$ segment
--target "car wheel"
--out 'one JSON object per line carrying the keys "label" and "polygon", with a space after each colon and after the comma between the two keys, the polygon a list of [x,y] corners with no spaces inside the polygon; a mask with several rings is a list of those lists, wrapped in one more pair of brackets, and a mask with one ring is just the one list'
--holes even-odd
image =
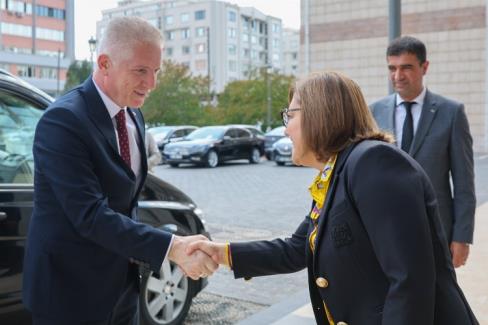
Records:
{"label": "car wheel", "polygon": [[283,166],[286,164],[284,162],[280,162],[276,161],[276,164],[279,166]]}
{"label": "car wheel", "polygon": [[140,291],[140,298],[141,325],[172,325],[181,324],[185,318],[189,310],[196,287],[196,283],[184,275],[180,267],[166,259],[163,263],[160,271],[156,273],[150,272],[143,276]]}
{"label": "car wheel", "polygon": [[254,147],[251,152],[250,154],[249,161],[252,164],[256,164],[260,162],[261,154],[258,148]]}
{"label": "car wheel", "polygon": [[217,166],[219,162],[219,158],[217,152],[216,154],[215,150],[211,150],[207,153],[206,160],[206,166],[212,168],[213,168]]}
{"label": "car wheel", "polygon": [[178,167],[179,165],[179,163],[170,163],[168,164],[172,167]]}

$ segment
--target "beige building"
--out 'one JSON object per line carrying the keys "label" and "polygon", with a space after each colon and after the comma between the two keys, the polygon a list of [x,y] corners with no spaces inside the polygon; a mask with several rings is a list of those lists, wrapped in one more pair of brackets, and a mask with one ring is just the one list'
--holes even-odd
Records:
{"label": "beige building", "polygon": [[[425,81],[428,88],[434,92],[464,102],[474,140],[474,149],[478,152],[488,152],[488,95],[486,89],[487,72],[486,68],[487,54],[485,50],[488,40],[486,31],[487,7],[487,0],[403,0],[402,5],[402,34],[417,37],[426,44],[430,66]],[[301,0],[301,24],[300,75],[313,71],[327,69],[339,70],[347,74],[360,84],[369,103],[388,94],[388,80],[385,54],[388,43],[388,1],[382,0]]]}

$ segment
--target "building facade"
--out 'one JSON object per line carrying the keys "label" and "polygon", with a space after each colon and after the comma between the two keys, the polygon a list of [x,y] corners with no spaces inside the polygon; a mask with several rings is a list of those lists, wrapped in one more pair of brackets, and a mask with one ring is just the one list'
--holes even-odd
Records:
{"label": "building facade", "polygon": [[[103,20],[97,23],[97,37],[99,38],[108,22],[111,18],[119,16],[140,16],[146,19],[161,30],[164,38],[164,48],[163,59],[187,65],[194,75],[210,76],[212,90],[217,93],[222,91],[227,83],[231,81],[248,78],[250,74],[262,68],[269,68],[283,73],[284,67],[283,29],[281,19],[267,15],[253,8],[239,6],[224,2],[212,0],[188,0],[170,1],[166,0],[150,1],[120,1],[118,7],[103,11]],[[300,43],[296,42],[296,53]]]}
{"label": "building facade", "polygon": [[22,78],[55,97],[63,90],[68,67],[75,58],[74,45],[74,0],[0,0],[0,67]]}
{"label": "building facade", "polygon": [[283,67],[282,74],[296,76],[299,72],[298,68],[299,62],[300,36],[300,32],[297,30],[287,28],[283,28]]}
{"label": "building facade", "polygon": [[[402,34],[417,37],[426,44],[430,65],[425,80],[427,87],[434,92],[464,102],[474,140],[474,149],[478,152],[488,152],[488,107],[486,83],[487,77],[487,64],[486,0],[403,0],[402,5]],[[347,74],[359,83],[369,103],[388,94],[388,79],[385,53],[388,42],[388,0],[301,0],[301,40],[300,75],[306,74],[312,71],[327,69],[339,70]]]}

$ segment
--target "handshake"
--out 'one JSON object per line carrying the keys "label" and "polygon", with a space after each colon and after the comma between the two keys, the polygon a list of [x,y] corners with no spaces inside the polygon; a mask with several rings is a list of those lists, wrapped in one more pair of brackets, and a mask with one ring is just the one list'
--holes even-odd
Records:
{"label": "handshake", "polygon": [[185,236],[179,236],[175,235],[167,257],[179,266],[187,276],[194,280],[212,275],[218,268],[219,264],[229,265],[226,246],[228,244],[220,243],[215,243],[211,241],[203,235]]}

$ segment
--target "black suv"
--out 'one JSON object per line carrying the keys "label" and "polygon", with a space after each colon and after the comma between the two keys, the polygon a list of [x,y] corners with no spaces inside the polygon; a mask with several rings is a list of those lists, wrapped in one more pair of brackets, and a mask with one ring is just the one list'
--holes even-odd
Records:
{"label": "black suv", "polygon": [[[22,319],[28,322],[29,316],[21,303],[23,260],[27,232],[33,206],[33,164],[32,147],[35,127],[45,108],[52,102],[52,98],[18,78],[0,69],[0,289],[0,324],[20,324]],[[181,269],[172,263],[165,261],[160,272],[146,274],[141,278],[140,311],[142,324],[180,324],[186,316],[193,298],[207,284],[206,280],[194,281],[182,275]],[[207,236],[202,219],[202,213],[189,197],[176,188],[153,175],[149,174],[141,194],[139,204],[139,219],[145,223],[180,235],[203,234]],[[177,294],[173,294],[174,288],[167,285],[168,280],[176,281]],[[148,308],[154,305],[158,308]]]}
{"label": "black suv", "polygon": [[247,159],[251,163],[255,164],[260,162],[260,158],[263,153],[263,144],[264,140],[253,135],[248,129],[230,125],[225,126],[208,126],[197,129],[191,133],[181,141],[167,144],[163,152],[164,159],[173,167],[177,167],[181,163],[189,163],[211,167],[215,167],[223,161],[239,159]]}

